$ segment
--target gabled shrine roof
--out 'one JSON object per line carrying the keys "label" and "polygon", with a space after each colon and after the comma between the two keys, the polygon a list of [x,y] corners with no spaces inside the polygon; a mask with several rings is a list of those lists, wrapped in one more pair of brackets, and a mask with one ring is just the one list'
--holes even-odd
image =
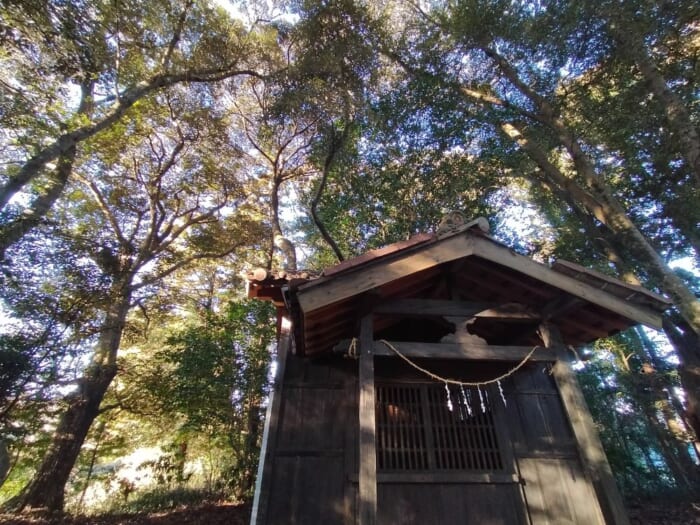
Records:
{"label": "gabled shrine roof", "polygon": [[[661,313],[671,304],[668,300],[639,286],[631,285],[567,261],[560,260],[549,266],[517,253],[487,235],[487,223],[483,218],[478,220],[434,234],[421,234],[342,262],[327,269],[318,277],[305,273],[284,274],[257,271],[257,275],[249,274],[249,296],[272,300],[293,319],[297,352],[310,355],[328,352],[340,339],[352,337],[359,317],[370,305],[400,299],[455,300],[485,305],[484,312],[475,315],[470,330],[492,344],[540,344],[535,330],[543,318],[557,322],[566,344],[578,345],[611,335],[638,323],[655,328],[661,328]],[[492,313],[502,307],[523,312],[523,316],[510,316],[506,321]],[[377,330],[397,328],[395,318],[381,317],[377,320]]]}

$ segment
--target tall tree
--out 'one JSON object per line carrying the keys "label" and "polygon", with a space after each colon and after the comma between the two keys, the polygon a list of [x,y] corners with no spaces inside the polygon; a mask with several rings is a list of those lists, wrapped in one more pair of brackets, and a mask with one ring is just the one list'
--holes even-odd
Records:
{"label": "tall tree", "polygon": [[[77,150],[85,141],[123,121],[131,108],[155,94],[178,84],[206,83],[247,76],[264,76],[267,72],[264,49],[258,32],[247,29],[204,1],[184,0],[162,0],[155,2],[9,2],[1,10],[4,43],[8,51],[4,60],[14,79],[0,84],[5,109],[0,116],[4,122],[3,146],[9,155],[0,182],[0,209],[3,215],[0,227],[0,255],[40,221],[62,193],[70,174]],[[34,118],[24,116],[41,106],[47,108]],[[72,94],[77,86],[80,93],[77,107]],[[14,199],[21,192],[25,198]]]}
{"label": "tall tree", "polygon": [[276,102],[275,92],[279,89],[277,83],[252,79],[245,83],[251,95],[245,100],[234,101],[235,115],[240,124],[236,127],[242,135],[242,142],[249,144],[246,153],[250,160],[249,169],[252,177],[260,179],[267,187],[262,192],[268,194],[271,232],[268,267],[272,268],[274,247],[278,248],[281,253],[284,269],[296,272],[297,267],[295,246],[283,232],[281,221],[281,198],[283,194],[283,184],[309,177],[315,173],[308,160],[319,120],[317,116],[304,120],[283,115],[274,107]]}
{"label": "tall tree", "polygon": [[[83,164],[75,174],[77,180],[70,197],[55,216],[58,227],[72,240],[75,257],[89,257],[103,284],[103,301],[100,305],[100,323],[89,361],[75,387],[63,400],[64,406],[52,443],[30,484],[22,495],[20,506],[53,510],[62,509],[64,487],[90,426],[99,412],[101,402],[117,370],[117,356],[128,313],[140,294],[153,293],[164,277],[198,259],[223,257],[244,242],[248,235],[255,235],[255,225],[248,222],[240,206],[245,200],[243,183],[236,174],[237,149],[227,142],[224,120],[209,111],[191,106],[202,101],[188,92],[163,94],[152,100],[149,108],[142,106],[132,122],[136,124],[124,141],[119,139],[120,131],[95,143],[90,161]],[[129,154],[124,156],[125,145]]]}

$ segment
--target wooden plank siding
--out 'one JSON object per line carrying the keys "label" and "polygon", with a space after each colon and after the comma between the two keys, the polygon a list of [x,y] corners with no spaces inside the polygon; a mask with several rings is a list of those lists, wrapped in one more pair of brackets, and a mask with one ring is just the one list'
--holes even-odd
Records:
{"label": "wooden plank siding", "polygon": [[540,334],[546,346],[557,351],[558,359],[552,370],[552,376],[555,381],[566,413],[577,442],[581,459],[585,467],[586,474],[590,477],[602,507],[606,522],[612,525],[629,525],[629,521],[623,501],[615,482],[614,477],[596,430],[595,425],[569,361],[569,353],[563,344],[560,333],[556,326],[545,323],[540,328]]}
{"label": "wooden plank siding", "polygon": [[277,524],[355,524],[357,486],[349,483],[347,472],[356,471],[358,434],[357,427],[357,361],[336,358],[309,360],[290,355],[286,366],[275,449],[268,451],[270,491],[265,511],[259,513],[258,525]]}
{"label": "wooden plank siding", "polygon": [[[594,490],[579,455],[574,434],[549,367],[540,361],[527,364],[503,383],[506,403],[502,401],[495,386],[489,393],[504,457],[504,467],[497,471],[465,470],[438,470],[433,462],[426,470],[376,471],[376,523],[381,525],[402,524],[520,524],[551,525],[568,523],[589,525],[604,523]],[[257,524],[359,524],[362,499],[359,495],[360,465],[359,407],[360,403],[359,361],[334,355],[315,360],[289,355],[284,376],[284,396],[280,404],[277,438],[273,450],[268,450],[270,486],[267,508]],[[374,371],[377,384],[436,384],[408,369],[398,359],[378,358]],[[507,365],[477,361],[454,361],[449,368],[456,377],[474,378],[491,376]],[[435,370],[444,372],[437,364]]]}
{"label": "wooden plank siding", "polygon": [[379,491],[378,523],[385,525],[395,524],[408,525],[425,525],[429,524],[452,525],[516,525],[526,523],[522,510],[522,502],[518,486],[515,482],[507,485],[483,484],[454,484],[432,483],[380,483]]}
{"label": "wooden plank siding", "polygon": [[575,437],[570,426],[553,377],[547,368],[533,363],[524,367],[510,378],[504,386],[507,400],[506,415],[514,454],[520,476],[530,522],[534,525],[580,524],[591,525],[604,523],[602,514],[589,479],[586,475],[578,454]]}

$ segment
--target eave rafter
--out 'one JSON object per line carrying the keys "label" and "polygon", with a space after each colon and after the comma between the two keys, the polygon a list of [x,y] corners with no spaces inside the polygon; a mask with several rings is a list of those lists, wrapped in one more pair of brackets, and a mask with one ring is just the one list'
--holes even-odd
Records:
{"label": "eave rafter", "polygon": [[[657,329],[661,329],[661,314],[646,307],[636,304],[551,269],[547,266],[534,261],[488,239],[468,234],[461,234],[401,252],[395,256],[380,260],[347,272],[316,280],[301,286],[298,291],[299,304],[305,316],[319,309],[368,291],[378,289],[398,279],[448,263],[469,257],[477,257],[513,271],[562,291],[565,297],[572,297],[567,307],[577,306],[579,302],[589,302],[631,320]],[[550,312],[542,310],[541,315],[559,315],[555,305],[549,308]]]}

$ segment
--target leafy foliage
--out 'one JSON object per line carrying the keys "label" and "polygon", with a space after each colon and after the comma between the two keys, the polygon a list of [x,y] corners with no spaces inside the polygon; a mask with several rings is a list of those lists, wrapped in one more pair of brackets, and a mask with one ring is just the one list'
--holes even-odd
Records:
{"label": "leafy foliage", "polygon": [[[451,2],[236,2],[254,18],[246,21],[205,0],[107,1],[5,1],[0,8],[0,61],[6,74],[0,85],[0,291],[0,437],[13,459],[2,497],[16,495],[27,481],[52,478],[39,465],[64,457],[62,480],[67,478],[75,458],[68,497],[83,504],[89,488],[114,481],[105,466],[145,444],[161,447],[160,455],[147,461],[161,486],[152,494],[131,495],[135,507],[164,505],[170,492],[191,490],[191,460],[201,459],[205,491],[247,497],[251,493],[269,374],[273,313],[266,305],[240,301],[240,270],[253,266],[275,266],[274,238],[286,236],[300,249],[305,267],[318,269],[350,256],[435,228],[446,210],[488,216],[497,236],[515,249],[546,261],[560,256],[669,294],[685,318],[675,325],[678,340],[691,341],[698,296],[698,275],[668,268],[670,259],[700,257],[697,156],[698,10],[694,2],[525,2],[470,0]],[[649,494],[691,487],[690,429],[680,423],[697,415],[698,352],[690,343],[663,357],[640,334],[604,341],[582,376],[619,481],[625,491]],[[64,432],[77,436],[69,454],[55,454],[52,432],[89,404],[81,428]],[[121,491],[126,505],[132,490]]]}
{"label": "leafy foliage", "polygon": [[[640,347],[641,343],[632,333],[610,339],[599,345],[592,361],[588,362],[580,375],[581,384],[592,410],[612,468],[619,485],[625,494],[636,497],[655,496],[660,492],[689,491],[694,486],[677,471],[677,463],[685,462],[692,466],[691,445],[687,435],[671,437],[669,427],[660,422],[670,413],[666,408],[679,385],[678,375],[670,366],[665,370],[657,370],[632,349]],[[671,428],[680,423],[672,423]]]}
{"label": "leafy foliage", "polygon": [[134,379],[127,376],[125,388],[138,391],[140,398],[134,408],[157,413],[165,425],[175,425],[179,443],[197,441],[203,446],[217,450],[219,476],[230,491],[239,497],[250,496],[253,474],[256,466],[271,355],[270,349],[274,336],[272,311],[268,304],[257,301],[229,302],[220,313],[208,311],[197,321],[167,337],[164,348],[145,358],[138,359],[139,367],[144,367]]}

